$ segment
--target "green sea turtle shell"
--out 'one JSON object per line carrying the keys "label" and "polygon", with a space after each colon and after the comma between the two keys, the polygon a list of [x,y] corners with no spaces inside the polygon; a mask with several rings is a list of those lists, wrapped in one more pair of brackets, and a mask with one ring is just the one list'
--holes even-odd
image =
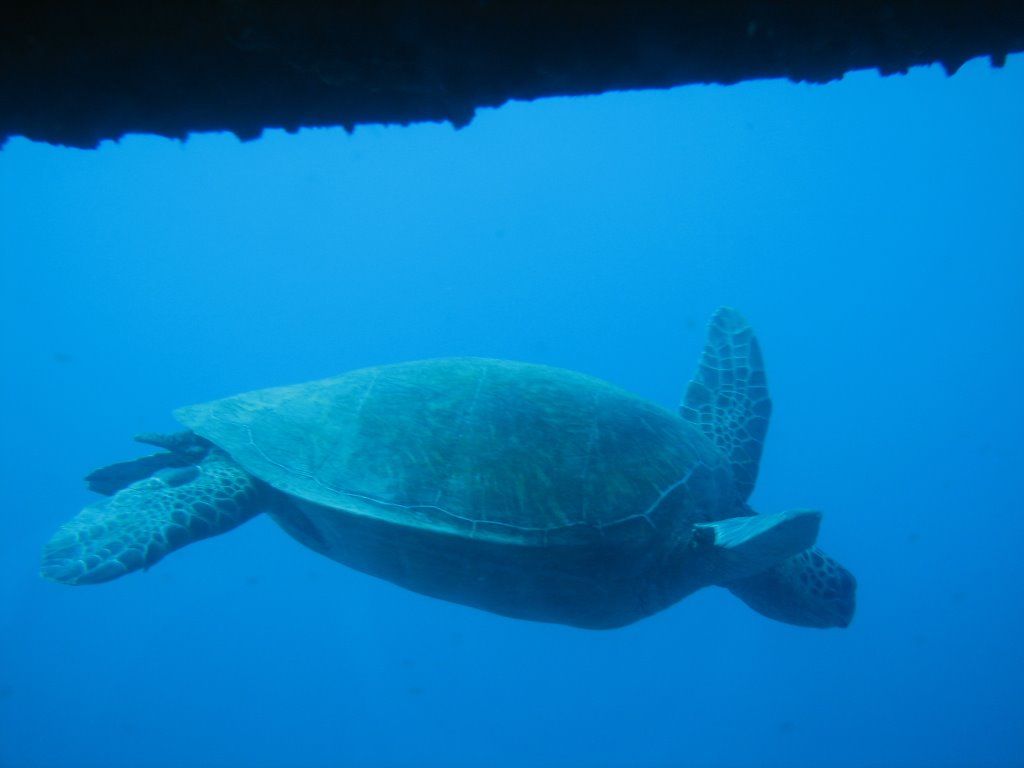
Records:
{"label": "green sea turtle shell", "polygon": [[478,358],[447,358],[373,367],[309,383],[259,390],[175,411],[177,420],[229,453],[248,472],[291,497],[330,510],[463,539],[536,547],[631,543],[638,548],[655,539],[666,552],[697,523],[735,515],[737,501],[730,466],[710,441],[678,415],[601,380],[576,372],[539,365]]}

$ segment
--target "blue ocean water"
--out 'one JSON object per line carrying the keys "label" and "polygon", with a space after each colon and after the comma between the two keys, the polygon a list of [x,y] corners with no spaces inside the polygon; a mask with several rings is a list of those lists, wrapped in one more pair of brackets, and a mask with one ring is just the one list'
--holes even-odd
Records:
{"label": "blue ocean water", "polygon": [[[197,136],[185,143],[135,136],[88,153],[12,140],[0,154],[2,478],[7,509],[0,544],[0,766],[119,766],[1015,766],[1024,764],[1024,566],[1020,484],[1024,465],[1021,332],[1024,327],[1024,56],[1012,56],[1003,70],[975,60],[950,79],[937,67],[888,78],[861,72],[824,86],[771,82],[539,101],[483,112],[463,131],[442,125],[273,133],[246,145],[225,134]],[[143,454],[132,434],[176,428],[169,412],[176,406],[393,361],[469,353],[585,370],[672,408],[696,365],[708,316],[721,304],[742,309],[762,341],[775,408],[753,505],[763,513],[808,506],[825,510],[820,543],[858,575],[858,613],[848,630],[805,630],[764,619],[723,590],[709,589],[626,629],[600,632],[515,621],[413,594],[345,568],[300,546],[265,517],[175,553],[149,571],[95,587],[67,588],[38,578],[39,549],[57,527],[93,499],[79,478],[94,467]]]}

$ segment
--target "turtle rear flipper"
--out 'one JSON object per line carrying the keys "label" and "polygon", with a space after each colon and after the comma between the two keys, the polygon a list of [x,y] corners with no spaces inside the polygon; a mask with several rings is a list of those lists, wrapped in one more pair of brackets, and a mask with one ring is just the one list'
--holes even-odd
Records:
{"label": "turtle rear flipper", "polygon": [[697,370],[687,389],[679,414],[703,432],[730,461],[738,494],[743,502],[748,498],[756,482],[762,450],[772,409],[760,347],[752,329],[740,313],[730,307],[722,307],[713,316],[709,324],[706,344]]}
{"label": "turtle rear flipper", "polygon": [[698,537],[707,532],[714,533],[713,547],[708,554],[711,571],[710,582],[720,584],[753,576],[779,564],[813,545],[818,533],[821,517],[820,512],[809,510],[794,510],[771,515],[758,515],[730,518],[712,523],[696,524]]}
{"label": "turtle rear flipper", "polygon": [[75,585],[109,581],[134,570],[151,566],[167,554],[192,542],[228,531],[260,511],[264,488],[233,461],[219,452],[212,452],[199,463],[181,468],[165,468],[144,479],[134,482],[107,498],[86,507],[75,517],[60,528],[43,548],[41,575],[50,580]]}
{"label": "turtle rear flipper", "polygon": [[769,618],[796,625],[820,628],[848,626],[855,611],[856,580],[849,571],[817,547],[812,547],[756,575],[723,584],[751,608]]}

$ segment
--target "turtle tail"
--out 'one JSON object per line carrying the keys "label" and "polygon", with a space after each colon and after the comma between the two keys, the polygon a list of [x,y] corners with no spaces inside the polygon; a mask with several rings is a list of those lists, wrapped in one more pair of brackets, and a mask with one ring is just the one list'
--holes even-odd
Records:
{"label": "turtle tail", "polygon": [[200,461],[183,467],[165,467],[144,478],[126,485],[109,497],[88,506],[60,528],[43,548],[41,574],[47,579],[73,585],[97,583],[112,580],[137,569],[150,567],[169,553],[195,541],[228,531],[261,511],[268,490],[222,452],[212,449]]}

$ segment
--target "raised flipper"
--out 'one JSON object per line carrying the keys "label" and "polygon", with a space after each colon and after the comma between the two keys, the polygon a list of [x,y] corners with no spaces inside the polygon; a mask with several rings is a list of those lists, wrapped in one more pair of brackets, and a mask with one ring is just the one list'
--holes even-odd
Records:
{"label": "raised flipper", "polygon": [[68,584],[90,584],[111,580],[134,570],[151,566],[167,554],[192,542],[228,531],[261,511],[265,488],[222,452],[213,450],[197,463],[186,467],[161,469],[151,476],[132,483],[110,497],[88,506],[59,529],[43,549],[41,573],[45,578]]}
{"label": "raised flipper", "polygon": [[110,496],[136,482],[153,476],[164,470],[186,467],[188,463],[178,455],[168,452],[162,452],[108,465],[91,472],[84,478],[90,491],[104,495]]}
{"label": "raised flipper", "polygon": [[821,628],[848,626],[855,611],[856,580],[849,571],[817,547],[812,547],[758,574],[723,584],[754,610],[772,619],[796,625]]}
{"label": "raised flipper", "polygon": [[743,317],[735,309],[723,307],[714,314],[709,324],[707,341],[697,370],[687,389],[680,411],[681,416],[698,427],[730,461],[740,499],[746,501],[756,482],[761,454],[771,412],[771,406],[760,348],[752,330]]}
{"label": "raised flipper", "polygon": [[163,469],[184,467],[198,463],[206,456],[212,444],[208,441],[189,431],[170,434],[145,433],[135,436],[135,441],[167,449],[166,451],[108,465],[93,471],[84,478],[90,491],[109,496],[139,480],[153,476]]}
{"label": "raised flipper", "polygon": [[776,514],[732,518],[712,523],[703,523],[695,525],[698,541],[702,535],[713,534],[713,545],[708,552],[709,581],[720,584],[750,577],[777,565],[812,546],[817,537],[821,516],[819,512],[808,510],[795,510]]}

